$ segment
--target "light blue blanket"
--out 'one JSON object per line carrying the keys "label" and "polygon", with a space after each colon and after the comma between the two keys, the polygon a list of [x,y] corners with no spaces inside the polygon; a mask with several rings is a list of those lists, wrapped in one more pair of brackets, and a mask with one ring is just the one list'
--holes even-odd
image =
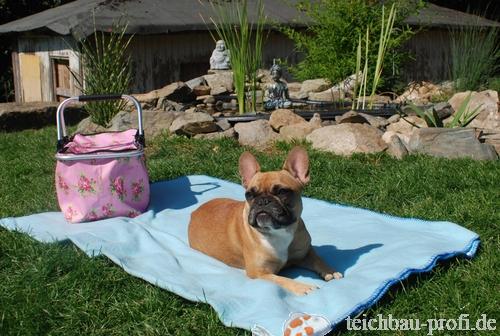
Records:
{"label": "light blue blanket", "polygon": [[316,284],[321,288],[304,297],[296,296],[267,281],[248,279],[242,270],[230,267],[190,248],[187,242],[187,228],[191,212],[204,202],[217,197],[243,198],[243,189],[240,185],[207,176],[189,176],[152,184],[150,210],[134,219],[116,218],[89,223],[68,224],[59,212],[42,213],[18,218],[0,219],[0,225],[8,229],[23,231],[43,243],[69,239],[90,256],[104,254],[127,272],[190,300],[208,302],[217,312],[225,325],[248,329],[257,326],[273,335],[282,335],[284,323],[291,313],[304,312],[326,317],[333,326],[371,306],[394,284],[412,273],[429,271],[439,260],[458,255],[473,257],[479,244],[478,235],[458,225],[448,222],[436,222],[394,217],[362,209],[344,206],[308,198],[303,199],[304,209],[302,217],[311,235],[314,248],[328,263],[344,274],[344,280],[325,282],[309,271],[298,269],[288,270],[282,273],[303,282]]}

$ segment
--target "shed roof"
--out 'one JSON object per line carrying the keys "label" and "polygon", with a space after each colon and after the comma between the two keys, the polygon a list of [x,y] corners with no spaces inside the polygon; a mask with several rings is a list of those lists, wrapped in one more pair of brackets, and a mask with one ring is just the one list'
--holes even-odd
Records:
{"label": "shed roof", "polygon": [[[210,26],[210,17],[215,15],[208,0],[77,0],[67,4],[50,9],[0,26],[0,33],[14,33],[32,31],[51,31],[61,35],[67,35],[72,34],[79,37],[89,36],[94,30],[93,15],[95,22],[95,26],[98,31],[108,31],[113,23],[124,17],[128,23],[127,32],[137,34],[155,34],[184,31],[205,30]],[[283,0],[263,0],[265,11],[270,22],[283,24],[303,26],[307,20],[294,6],[287,5]],[[255,22],[255,7],[256,0],[248,0],[249,18],[251,22]],[[298,0],[291,0],[292,4]]]}
{"label": "shed roof", "polygon": [[443,7],[428,3],[426,7],[422,8],[418,13],[410,16],[405,21],[407,24],[417,26],[443,27],[454,26],[469,26],[492,27],[500,27],[500,23],[492,20],[486,19],[476,15],[466,13],[452,9]]}
{"label": "shed roof", "polygon": [[[16,33],[34,31],[50,32],[62,35],[67,35],[71,34],[78,37],[84,37],[90,35],[94,30],[92,15],[94,12],[95,28],[99,31],[108,31],[113,23],[123,17],[127,18],[128,24],[127,32],[137,34],[155,34],[184,31],[206,30],[209,19],[213,12],[208,0],[77,0],[67,4],[38,13],[0,26],[0,33]],[[409,25],[428,26],[470,25],[479,26],[500,26],[498,22],[486,19],[473,15],[431,4],[429,4],[416,15],[410,16],[406,21]],[[306,26],[308,22],[307,17],[293,7],[298,0],[262,0],[270,22],[295,26]],[[255,13],[251,9],[256,0],[249,0],[249,18],[255,20]]]}

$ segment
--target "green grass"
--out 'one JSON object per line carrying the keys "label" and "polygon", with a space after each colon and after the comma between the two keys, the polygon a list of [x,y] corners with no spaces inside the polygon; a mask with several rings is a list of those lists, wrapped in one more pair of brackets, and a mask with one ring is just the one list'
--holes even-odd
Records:
{"label": "green grass", "polygon": [[[346,158],[310,150],[312,182],[305,190],[305,195],[402,216],[456,222],[478,233],[482,240],[481,250],[473,260],[455,259],[439,266],[431,273],[415,276],[395,287],[374,307],[366,313],[370,316],[381,314],[398,318],[458,318],[460,314],[469,314],[471,321],[480,318],[482,313],[500,321],[498,306],[500,289],[499,281],[500,219],[500,163],[437,159],[424,156],[411,156],[400,162],[385,155],[358,155]],[[42,244],[22,234],[0,229],[0,335],[250,335],[246,331],[224,327],[208,304],[190,302],[130,275],[104,257],[89,258],[70,243]],[[0,134],[0,217],[16,216],[57,209],[53,180],[55,137],[55,127],[39,130]],[[174,178],[185,174],[206,174],[238,182],[237,160],[243,150],[235,141],[225,140],[215,142],[158,138],[148,146],[148,164],[152,181]],[[264,170],[279,168],[290,146],[280,145],[267,153],[255,152]],[[386,335],[427,335],[427,329],[417,332],[387,331]],[[344,335],[357,335],[363,333],[344,330],[335,332]],[[454,333],[462,335],[478,335],[477,331]],[[450,333],[436,331],[433,335],[446,335]]]}

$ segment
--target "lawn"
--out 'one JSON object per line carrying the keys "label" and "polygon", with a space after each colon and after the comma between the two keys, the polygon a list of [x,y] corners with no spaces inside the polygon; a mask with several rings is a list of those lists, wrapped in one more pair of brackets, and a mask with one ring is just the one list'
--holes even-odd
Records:
{"label": "lawn", "polygon": [[[410,156],[399,162],[384,154],[361,155],[345,158],[309,149],[311,160],[311,182],[305,191],[305,195],[326,200],[370,209],[399,216],[452,221],[478,233],[482,241],[478,254],[473,260],[455,259],[441,265],[430,273],[412,277],[394,288],[374,307],[367,312],[368,316],[390,315],[396,318],[410,318],[424,320],[432,318],[456,318],[466,313],[473,322],[484,314],[499,321],[500,219],[500,163],[438,159],[425,156]],[[209,305],[190,302],[130,275],[104,257],[89,258],[71,244],[42,244],[20,233],[10,232],[0,228],[0,335],[250,335],[246,331],[224,327]],[[57,209],[53,176],[55,162],[53,158],[56,134],[55,126],[39,130],[0,134],[0,217],[17,216]],[[148,146],[148,165],[152,182],[188,174],[206,174],[233,181],[239,181],[237,170],[238,157],[244,149],[232,140],[200,141],[177,138],[158,138]],[[255,152],[264,170],[279,168],[290,146],[281,144],[266,152]],[[427,330],[412,332],[389,331],[385,334],[426,335]],[[363,333],[345,330],[345,325],[332,334],[355,335]],[[478,335],[477,331],[463,332],[459,335]],[[435,331],[434,335],[449,334]]]}

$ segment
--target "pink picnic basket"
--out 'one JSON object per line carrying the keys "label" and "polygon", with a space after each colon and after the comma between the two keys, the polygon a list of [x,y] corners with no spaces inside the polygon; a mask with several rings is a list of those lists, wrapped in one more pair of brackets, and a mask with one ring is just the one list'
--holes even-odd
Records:
{"label": "pink picnic basket", "polygon": [[[144,154],[145,141],[142,123],[142,110],[140,105],[134,97],[127,95],[73,96],[65,100],[57,108],[57,132],[58,140],[56,158],[55,182],[59,206],[65,217],[71,223],[83,222],[119,216],[134,217],[145,211],[149,204],[150,190],[149,181]],[[138,114],[138,130],[130,129],[125,131],[100,133],[87,135],[79,134],[67,137],[64,119],[64,110],[67,105],[73,102],[84,102],[123,99],[131,101],[136,107]]]}

